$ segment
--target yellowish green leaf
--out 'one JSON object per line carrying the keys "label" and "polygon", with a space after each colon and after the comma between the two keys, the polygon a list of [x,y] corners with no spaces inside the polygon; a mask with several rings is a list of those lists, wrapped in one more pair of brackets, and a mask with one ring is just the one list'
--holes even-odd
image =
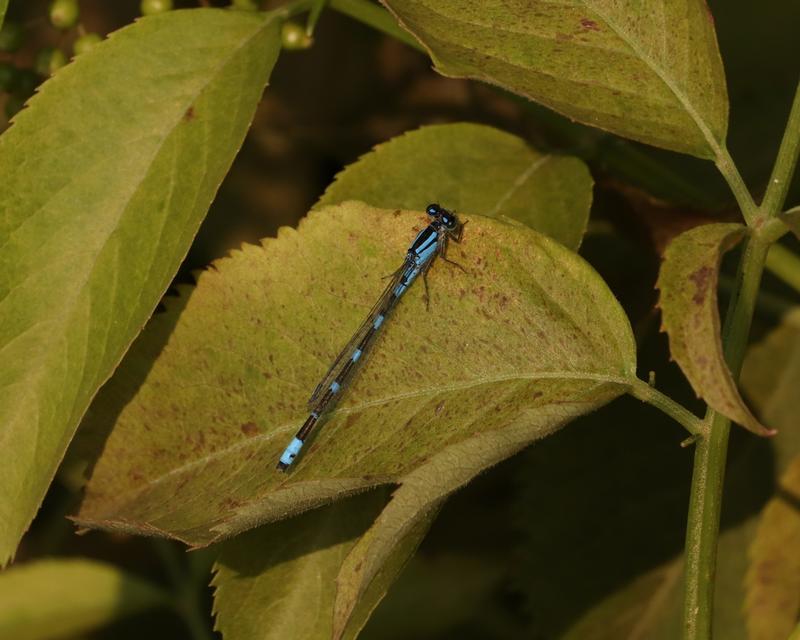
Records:
{"label": "yellowish green leaf", "polygon": [[634,640],[648,638],[655,640],[656,630],[663,628],[666,611],[665,605],[670,602],[678,589],[683,572],[682,562],[674,561],[660,566],[640,576],[632,582],[603,600],[575,623],[563,636],[563,640],[616,640],[623,638]]}
{"label": "yellowish green leaf", "polygon": [[[455,487],[467,480],[462,469],[478,470],[625,392],[635,374],[635,348],[627,318],[601,279],[582,259],[559,244],[527,228],[464,213],[469,221],[462,244],[452,246],[449,257],[465,266],[468,274],[440,260],[429,274],[431,305],[426,311],[420,285],[406,295],[349,392],[309,444],[290,475],[274,471],[276,459],[305,418],[305,401],[331,360],[359,324],[383,287],[380,276],[394,271],[414,235],[427,221],[421,212],[381,211],[356,202],[312,213],[296,231],[287,229],[260,247],[247,246],[217,264],[155,320],[90,412],[87,427],[101,432],[114,425],[92,474],[78,519],[83,525],[175,537],[200,546],[371,486],[402,481],[420,469],[439,469],[438,488]],[[425,511],[433,505],[430,495],[417,505]]]}
{"label": "yellowish green leaf", "polygon": [[15,640],[43,640],[59,638],[72,638],[132,614],[154,607],[168,605],[171,597],[160,589],[111,565],[87,559],[47,559],[11,567],[0,573],[0,637]]}
{"label": "yellowish green leaf", "polygon": [[[748,351],[741,374],[741,385],[746,395],[752,402],[763,421],[778,430],[776,441],[780,443],[795,438],[800,439],[800,432],[797,428],[797,390],[800,386],[800,307],[795,307],[782,318],[781,324],[761,342],[752,346]],[[780,447],[776,447],[776,467],[781,474],[798,451],[793,448]]]}
{"label": "yellowish green leaf", "polygon": [[98,388],[109,376],[167,288],[244,137],[280,48],[279,21],[274,15],[199,9],[170,12],[136,21],[76,60],[47,81],[0,139],[0,362],[0,564],[8,560],[36,511],[78,423]]}
{"label": "yellowish green leaf", "polygon": [[635,0],[579,0],[561,3],[448,0],[426,2],[419,0],[382,0],[401,22],[429,51],[437,70],[444,75],[479,79],[497,85],[541,103],[575,120],[653,145],[709,158],[715,157],[724,143],[727,128],[728,104],[724,73],[716,39],[713,18],[703,0],[656,0],[645,3]]}
{"label": "yellowish green leaf", "polygon": [[797,623],[800,612],[800,455],[793,460],[780,482],[780,490],[763,510],[755,537],[749,551],[750,564],[746,578],[747,594],[745,606],[749,640],[776,640],[787,638]]}
{"label": "yellowish green leaf", "polygon": [[361,200],[376,207],[421,210],[430,202],[439,202],[456,211],[467,210],[487,216],[521,222],[575,250],[579,247],[587,225],[592,198],[593,181],[586,165],[579,158],[538,153],[518,137],[487,126],[468,123],[427,126],[395,138],[379,146],[343,170],[329,187],[315,208],[350,200]]}
{"label": "yellowish green leaf", "polygon": [[[576,249],[585,230],[591,202],[592,180],[584,164],[578,159],[538,154],[516,137],[486,126],[465,123],[430,126],[403,135],[376,148],[339,174],[315,208],[352,199],[362,200],[376,206],[421,209],[433,199],[457,210],[471,210],[516,219]],[[403,535],[386,540],[381,559],[373,559],[369,576],[354,576],[340,566],[345,557],[319,554],[308,541],[307,527],[313,526],[315,541],[329,528],[338,526],[331,519],[311,523],[304,516],[276,526],[283,536],[306,542],[294,551],[305,572],[291,565],[292,601],[304,607],[308,599],[318,602],[316,617],[288,607],[252,607],[246,612],[231,608],[230,603],[237,601],[239,590],[218,591],[216,598],[220,629],[236,627],[260,628],[268,635],[296,625],[297,616],[319,624],[318,633],[328,636],[333,632],[333,604],[346,599],[347,610],[337,629],[345,637],[355,636],[427,531],[443,499],[431,505],[416,504],[403,517],[414,522]],[[282,576],[273,584],[274,571],[269,560],[258,576],[242,567],[243,575],[228,571],[227,581],[263,590],[262,603],[277,602],[284,588]],[[260,563],[274,556],[270,544],[249,544],[247,534],[226,543],[222,563],[232,554]],[[330,581],[328,591],[322,595],[316,580],[305,580],[305,576],[331,572],[330,559],[335,563],[337,590]],[[359,518],[352,500],[335,509],[341,519]],[[269,526],[262,535],[275,536]],[[262,618],[262,614],[270,616],[269,625]]]}
{"label": "yellowish green leaf", "polygon": [[358,538],[371,523],[386,501],[386,490],[377,490],[301,515],[294,519],[258,528],[223,544],[212,583],[215,589],[214,608],[217,629],[227,638],[283,639],[288,638],[330,638],[332,631],[332,611],[336,583],[341,563]]}

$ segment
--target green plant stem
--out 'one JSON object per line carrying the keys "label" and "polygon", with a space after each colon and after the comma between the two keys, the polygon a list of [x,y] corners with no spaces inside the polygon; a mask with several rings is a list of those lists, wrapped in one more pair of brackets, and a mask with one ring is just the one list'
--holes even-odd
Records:
{"label": "green plant stem", "polygon": [[704,422],[684,407],[656,389],[646,382],[637,379],[630,387],[630,395],[657,408],[686,428],[691,434],[696,435],[704,433]]}
{"label": "green plant stem", "polygon": [[329,0],[331,8],[385,33],[426,54],[428,53],[417,40],[406,31],[401,28],[393,16],[386,10],[365,0]]}
{"label": "green plant stem", "polygon": [[778,241],[789,231],[793,221],[784,217],[788,211],[776,217],[767,219],[759,229],[759,233],[763,240],[770,244]]}
{"label": "green plant stem", "polygon": [[756,224],[758,217],[758,208],[755,203],[726,147],[716,148],[716,158],[715,162],[718,169],[728,184],[741,210],[743,216],[748,225],[752,226]]}
{"label": "green plant stem", "polygon": [[[755,315],[764,317],[770,321],[779,321],[785,314],[796,306],[796,301],[793,296],[791,300],[777,294],[766,291],[762,288],[759,292],[757,301]],[[725,298],[730,299],[735,288],[738,287],[738,283],[734,277],[721,274],[719,278],[719,291],[723,293]]]}
{"label": "green plant stem", "polygon": [[[780,213],[800,150],[800,87],[795,96],[789,119],[762,205],[757,209],[727,151],[723,149],[717,150],[717,166],[729,184],[751,231],[745,242],[737,276],[739,287],[734,287],[723,327],[722,338],[725,356],[734,378],[738,380],[745,353],[757,295],[770,244],[777,234],[762,232],[763,224]],[[710,409],[706,413],[707,434],[697,440],[687,527],[683,640],[711,640],[717,548],[724,476],[730,426],[730,420]]]}
{"label": "green plant stem", "polygon": [[800,151],[800,81],[797,86],[788,121],[773,169],[765,196],[760,209],[765,217],[771,217],[776,215],[782,210],[795,169]]}
{"label": "green plant stem", "polygon": [[773,244],[770,249],[766,259],[766,268],[773,274],[798,292],[800,292],[800,257],[788,249],[778,244]]}
{"label": "green plant stem", "polygon": [[[707,434],[697,440],[687,526],[684,613],[684,640],[709,640],[711,636],[718,536],[726,458],[730,428],[730,419],[710,409],[706,413]],[[755,304],[768,247],[756,234],[747,237],[739,269],[739,288],[735,290],[726,315],[723,337],[726,359],[735,378],[739,375],[744,356]]]}

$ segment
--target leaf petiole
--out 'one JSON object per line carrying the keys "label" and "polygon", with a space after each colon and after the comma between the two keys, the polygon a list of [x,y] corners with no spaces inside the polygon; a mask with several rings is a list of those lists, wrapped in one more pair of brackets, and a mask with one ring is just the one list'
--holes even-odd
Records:
{"label": "leaf petiole", "polygon": [[708,430],[704,420],[696,416],[687,409],[643,380],[636,378],[630,384],[629,394],[638,399],[653,406],[672,418],[680,424],[693,436],[701,436]]}

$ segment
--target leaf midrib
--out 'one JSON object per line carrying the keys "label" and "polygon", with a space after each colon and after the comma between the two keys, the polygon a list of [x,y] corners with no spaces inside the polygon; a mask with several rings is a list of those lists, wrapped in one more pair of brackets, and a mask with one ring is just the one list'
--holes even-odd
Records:
{"label": "leaf midrib", "polygon": [[711,149],[715,157],[719,157],[722,152],[720,145],[703,119],[688,98],[663,69],[644,53],[636,43],[636,41],[611,19],[593,5],[592,0],[583,0],[583,4],[591,11],[595,12],[639,57],[662,81],[673,94],[682,106],[698,128]]}
{"label": "leaf midrib", "polygon": [[[461,391],[482,385],[513,381],[554,380],[588,381],[618,385],[622,387],[629,386],[637,379],[598,373],[583,372],[555,371],[534,373],[526,375],[510,374],[482,378],[478,381],[474,380],[407,392],[345,408],[338,408],[328,413],[329,419],[339,415],[345,416],[372,408],[424,396]],[[189,472],[195,468],[204,466],[218,459],[262,442],[266,442],[278,437],[288,437],[298,426],[300,419],[279,426],[266,433],[251,436],[170,470],[148,481],[142,486],[129,491],[116,492],[114,503],[121,505],[113,508],[113,512],[119,512],[126,505],[132,504],[141,496],[160,484]],[[83,517],[79,514],[78,520],[83,522],[96,521],[103,518],[102,514],[90,515]]]}
{"label": "leaf midrib", "polygon": [[527,181],[546,163],[553,157],[550,153],[534,158],[534,159],[517,177],[504,194],[500,197],[495,205],[486,215],[490,217],[495,216],[503,205],[520,189],[524,186]]}

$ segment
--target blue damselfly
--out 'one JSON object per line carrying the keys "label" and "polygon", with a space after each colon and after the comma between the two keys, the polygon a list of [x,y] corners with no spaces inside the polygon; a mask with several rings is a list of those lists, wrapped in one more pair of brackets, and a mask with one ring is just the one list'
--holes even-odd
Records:
{"label": "blue damselfly", "polygon": [[347,384],[352,380],[358,364],[363,362],[379,330],[402,296],[421,273],[425,286],[425,297],[427,305],[428,295],[426,274],[439,254],[447,262],[446,253],[448,241],[460,242],[463,226],[455,214],[436,204],[429,204],[425,211],[432,219],[429,225],[419,233],[409,248],[402,265],[392,276],[388,285],[361,326],[343,349],[314,391],[308,402],[310,414],[280,458],[276,468],[285,471],[294,461],[314,427],[325,413],[330,410],[341,396]]}

